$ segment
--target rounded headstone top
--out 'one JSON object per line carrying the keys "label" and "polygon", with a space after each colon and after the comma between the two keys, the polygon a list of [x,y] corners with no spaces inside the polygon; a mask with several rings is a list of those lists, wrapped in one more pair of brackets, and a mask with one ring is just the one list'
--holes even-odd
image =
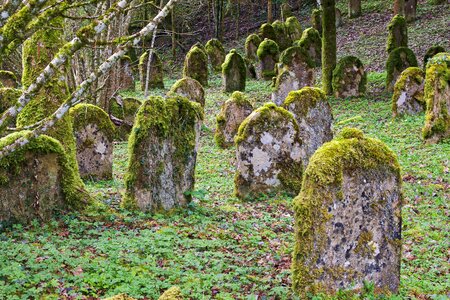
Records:
{"label": "rounded headstone top", "polygon": [[354,128],[345,127],[340,133],[339,137],[345,139],[350,139],[354,138],[358,139],[362,139],[364,138],[364,134],[363,133],[360,129]]}

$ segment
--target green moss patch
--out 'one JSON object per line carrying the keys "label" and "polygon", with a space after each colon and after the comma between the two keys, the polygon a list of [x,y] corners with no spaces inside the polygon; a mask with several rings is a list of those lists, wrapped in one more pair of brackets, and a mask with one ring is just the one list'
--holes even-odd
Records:
{"label": "green moss patch", "polygon": [[288,18],[287,18],[285,22],[285,26],[288,34],[291,40],[291,41],[295,41],[301,38],[302,32],[302,28],[300,23],[296,17],[292,16]]}
{"label": "green moss patch", "polygon": [[430,59],[436,55],[436,54],[445,52],[445,48],[441,46],[437,45],[429,48],[424,56],[423,63],[423,68],[426,69],[427,64]]}
{"label": "green moss patch", "polygon": [[405,17],[401,15],[395,15],[390,22],[387,27],[388,31],[388,38],[387,42],[386,49],[388,53],[392,52],[395,49],[399,47],[408,47],[408,42],[407,23]]}
{"label": "green moss patch", "polygon": [[73,129],[75,132],[84,128],[88,124],[96,124],[98,127],[108,138],[113,139],[115,135],[116,131],[114,124],[111,121],[107,113],[99,107],[91,104],[82,103],[77,105],[70,109],[70,114],[73,120]]}
{"label": "green moss patch", "polygon": [[358,87],[358,91],[360,95],[366,91],[367,79],[367,74],[364,70],[364,66],[360,59],[356,57],[352,56],[346,56],[341,59],[336,66],[333,72],[333,77],[332,81],[333,91],[337,91],[343,88],[342,84],[347,84],[344,79],[346,75],[346,70],[351,69],[353,72],[355,67],[362,72],[360,72],[361,78]]}
{"label": "green moss patch", "polygon": [[277,40],[276,32],[271,24],[265,23],[266,24],[262,24],[259,30],[259,35],[262,40],[267,39],[269,39],[275,41]]}
{"label": "green moss patch", "polygon": [[[397,101],[404,90],[408,81],[412,81],[419,85],[423,83],[425,76],[425,72],[421,69],[417,67],[411,67],[404,70],[400,75],[396,82],[394,87],[394,91],[392,99],[392,107],[394,116],[396,116],[398,112],[397,111]],[[420,102],[425,108],[426,104],[424,100],[423,97],[419,97],[414,99]]]}
{"label": "green moss patch", "polygon": [[184,63],[183,72],[183,76],[192,78],[197,80],[204,87],[208,85],[208,59],[206,54],[204,50],[197,46],[194,46],[187,54]]}

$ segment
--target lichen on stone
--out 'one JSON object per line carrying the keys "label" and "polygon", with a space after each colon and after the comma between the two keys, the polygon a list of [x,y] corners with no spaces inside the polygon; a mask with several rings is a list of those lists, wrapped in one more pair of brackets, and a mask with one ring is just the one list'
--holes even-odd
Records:
{"label": "lichen on stone", "polygon": [[289,35],[288,34],[287,28],[285,23],[280,21],[281,20],[278,20],[274,22],[273,21],[272,26],[274,30],[276,39],[274,41],[278,44],[280,52],[283,51],[292,45],[292,40],[291,40]]}
{"label": "lichen on stone", "polygon": [[423,98],[424,90],[424,84],[425,74],[423,70],[417,67],[411,67],[406,69],[401,73],[396,82],[394,88],[394,92],[392,98],[392,108],[394,117],[404,114],[414,114],[425,110],[426,104]]}
{"label": "lichen on stone", "polygon": [[310,19],[312,27],[317,30],[317,31],[319,34],[319,36],[322,36],[322,9],[313,9],[311,15],[311,19]]}
{"label": "lichen on stone", "polygon": [[299,46],[303,48],[308,52],[309,56],[315,63],[317,67],[321,65],[321,55],[322,43],[321,36],[317,30],[311,27],[306,29],[303,31],[301,39],[293,43],[295,46]]}
{"label": "lichen on stone", "polygon": [[357,57],[351,56],[346,56],[341,59],[338,63],[336,67],[333,72],[333,76],[332,83],[334,93],[337,98],[343,97],[343,98],[355,96],[357,97],[363,95],[366,90],[367,78],[367,74],[365,71],[363,63]]}
{"label": "lichen on stone", "polygon": [[408,42],[407,23],[405,17],[401,15],[395,15],[390,22],[387,27],[388,31],[388,37],[387,42],[386,49],[388,53],[392,52],[395,49],[401,47],[408,47]]}
{"label": "lichen on stone", "polygon": [[208,59],[206,54],[204,50],[203,50],[198,46],[193,46],[187,54],[184,62],[183,73],[183,77],[190,77],[196,80],[205,87],[208,86]]}

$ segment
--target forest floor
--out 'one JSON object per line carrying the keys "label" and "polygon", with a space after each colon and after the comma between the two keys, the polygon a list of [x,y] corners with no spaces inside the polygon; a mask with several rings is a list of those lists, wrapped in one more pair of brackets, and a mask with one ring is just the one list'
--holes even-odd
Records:
{"label": "forest floor", "polygon": [[[290,292],[290,272],[291,254],[294,245],[292,199],[285,195],[275,195],[250,202],[241,202],[233,195],[235,164],[234,148],[222,150],[214,144],[215,117],[228,96],[221,91],[221,77],[214,75],[206,92],[207,98],[197,163],[194,201],[187,207],[166,215],[129,212],[118,207],[124,190],[123,179],[127,164],[127,142],[116,143],[114,151],[114,180],[87,183],[88,190],[111,209],[84,216],[67,214],[47,224],[36,222],[26,227],[17,225],[0,233],[0,299],[94,299],[121,293],[126,293],[137,298],[155,299],[166,289],[174,285],[180,286],[184,294],[192,299],[296,299]],[[424,144],[420,136],[425,114],[396,119],[392,118],[390,95],[383,92],[385,75],[383,71],[384,60],[385,27],[390,18],[383,15],[381,24],[371,22],[376,19],[379,7],[374,7],[372,13],[360,20],[345,20],[346,24],[339,29],[339,56],[355,54],[365,62],[370,70],[367,96],[347,100],[330,99],[334,116],[333,129],[336,135],[345,126],[361,128],[367,136],[380,139],[396,153],[402,168],[404,198],[403,211],[403,246],[400,295],[389,299],[448,299],[450,295],[450,231],[448,226],[450,214],[450,141],[434,145]],[[448,24],[450,12],[427,6],[419,9],[419,20],[410,29],[410,40],[418,58],[423,57],[426,48],[438,41],[449,50],[450,30]],[[255,106],[259,107],[270,99],[271,88],[268,82],[249,80],[247,84],[246,94]],[[358,32],[357,36],[346,37],[343,32],[347,29]],[[363,299],[373,299],[370,284]],[[172,85],[176,79],[166,79],[166,89]],[[153,94],[163,94],[168,90],[158,90]],[[348,299],[343,292],[339,299]],[[143,99],[142,94],[132,94]]]}

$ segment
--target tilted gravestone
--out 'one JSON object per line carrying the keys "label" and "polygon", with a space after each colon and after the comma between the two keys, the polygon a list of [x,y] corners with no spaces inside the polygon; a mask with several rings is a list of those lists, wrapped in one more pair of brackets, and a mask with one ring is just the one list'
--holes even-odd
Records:
{"label": "tilted gravestone", "polygon": [[[49,221],[54,214],[77,206],[75,195],[80,193],[77,181],[79,179],[70,165],[68,157],[60,142],[45,135],[41,135],[24,146],[18,147],[13,153],[3,156],[0,160],[0,191],[1,195],[0,204],[0,226],[13,223],[29,223],[35,219]],[[28,133],[27,131],[21,131],[7,136],[0,139],[0,151]]]}
{"label": "tilted gravestone", "polygon": [[317,67],[321,65],[321,55],[322,45],[321,36],[319,32],[313,28],[307,28],[305,31],[304,29],[301,39],[295,42],[293,46],[299,46],[305,49],[310,57],[315,63]]}
{"label": "tilted gravestone", "polygon": [[311,158],[305,173],[301,192],[294,200],[295,232],[295,242],[292,265],[293,289],[302,299],[308,294],[334,295],[340,290],[350,289],[357,292],[363,289],[365,282],[373,283],[375,292],[384,294],[397,293],[400,281],[400,270],[402,245],[401,240],[401,216],[402,198],[400,166],[394,153],[381,141],[365,137],[360,130],[347,128],[343,130],[340,137],[320,147]]}
{"label": "tilted gravestone", "polygon": [[199,122],[203,117],[203,109],[201,105],[181,96],[174,96],[166,99],[159,97],[151,97],[143,103],[137,114],[136,120],[129,141],[130,154],[128,167],[125,177],[126,192],[122,202],[123,207],[130,209],[138,209],[144,211],[167,211],[173,208],[186,206],[192,198],[188,192],[194,189],[196,157],[199,134]]}
{"label": "tilted gravestone", "polygon": [[414,53],[411,49],[405,47],[395,48],[389,55],[386,64],[386,87],[388,92],[393,92],[394,86],[396,81],[398,77],[403,71],[409,67],[418,67],[417,59]]}
{"label": "tilted gravestone", "polygon": [[428,61],[425,80],[425,87],[424,98],[426,102],[426,110],[425,125],[423,129],[423,136],[427,142],[437,142],[450,138],[450,57],[450,53],[439,53]]}
{"label": "tilted gravestone", "polygon": [[205,50],[208,56],[209,61],[214,71],[219,72],[222,70],[222,65],[225,59],[226,53],[224,48],[221,42],[217,39],[212,39],[207,42],[205,46]]}
{"label": "tilted gravestone", "polygon": [[222,66],[222,70],[223,84],[225,92],[241,91],[245,91],[246,80],[247,70],[245,62],[241,55],[237,53],[235,49],[232,49],[228,55],[226,56],[225,61]]}
{"label": "tilted gravestone", "polygon": [[205,88],[208,84],[208,59],[205,51],[198,45],[194,45],[187,54],[185,58],[183,70],[183,77],[188,77],[192,78],[196,80]]}
{"label": "tilted gravestone", "polygon": [[275,82],[272,95],[272,101],[278,105],[283,103],[290,91],[297,90],[306,86],[313,86],[315,80],[314,67],[314,63],[310,58],[306,50],[301,47],[295,46],[289,48],[282,52],[278,69],[279,74]]}
{"label": "tilted gravestone", "polygon": [[116,96],[110,100],[109,107],[109,114],[111,119],[116,126],[117,133],[116,136],[117,139],[126,141],[131,131],[135,118],[137,112],[142,103],[140,100],[133,98],[121,98],[120,96]]}
{"label": "tilted gravestone", "polygon": [[246,57],[249,61],[253,62],[257,61],[258,57],[257,56],[257,52],[258,48],[261,43],[262,42],[260,37],[259,36],[255,34],[250,34],[247,38],[245,42],[245,53]]}
{"label": "tilted gravestone", "polygon": [[429,48],[426,52],[423,59],[423,67],[425,71],[427,64],[429,60],[437,54],[440,53],[446,52],[444,47],[437,45]]}
{"label": "tilted gravestone", "polygon": [[187,77],[186,77],[179,80],[172,86],[170,91],[169,91],[168,95],[176,94],[187,98],[191,101],[199,103],[203,108],[205,105],[205,91],[203,87],[197,80]]}
{"label": "tilted gravestone", "polygon": [[107,113],[97,106],[89,104],[79,104],[70,109],[70,114],[73,120],[73,129],[76,142],[76,155],[81,178],[97,180],[108,180],[112,179],[113,149],[113,143],[115,135],[115,126],[111,121]]}
{"label": "tilted gravestone", "polygon": [[274,192],[284,192],[293,195],[297,194],[300,189],[303,170],[300,151],[301,143],[298,125],[291,113],[271,102],[256,110],[243,121],[235,138],[237,166],[235,178],[235,192],[237,197],[241,199],[253,199]]}
{"label": "tilted gravestone", "polygon": [[357,97],[362,96],[366,90],[367,79],[367,75],[363,65],[361,61],[357,58],[353,56],[346,56],[341,59],[338,63],[333,72],[332,77],[332,83],[334,96],[338,98]]}
{"label": "tilted gravestone", "polygon": [[278,45],[274,41],[269,39],[265,39],[259,46],[257,52],[258,57],[259,61],[258,72],[259,77],[265,80],[272,80],[273,77],[276,76],[276,65],[278,61],[279,57],[279,50]]}
{"label": "tilted gravestone", "polygon": [[301,150],[301,156],[303,164],[306,169],[310,158],[319,147],[333,138],[333,134],[331,128],[333,120],[332,109],[323,91],[317,88],[311,87],[305,87],[300,90],[291,92],[283,103],[283,108],[284,108],[292,113],[298,124],[300,137],[302,141]]}
{"label": "tilted gravestone", "polygon": [[234,138],[236,134],[241,123],[251,114],[253,110],[253,106],[251,103],[243,93],[237,91],[233,93],[230,99],[229,99],[222,105],[221,110],[216,119],[216,126],[215,139],[216,143],[219,147],[226,148],[234,145]]}
{"label": "tilted gravestone", "polygon": [[394,117],[406,114],[411,115],[417,114],[425,110],[426,106],[424,99],[424,82],[425,74],[422,69],[415,67],[410,67],[403,71],[399,77],[394,87],[394,93],[392,99],[392,103],[393,115]]}
{"label": "tilted gravestone", "polygon": [[164,84],[163,79],[164,75],[163,70],[163,66],[158,54],[154,51],[152,51],[152,55],[150,67],[150,70],[148,70],[149,54],[150,51],[144,52],[141,56],[139,60],[139,73],[141,89],[143,91],[145,91],[147,78],[147,73],[149,74],[148,89],[154,89],[158,88],[160,89],[164,89]]}
{"label": "tilted gravestone", "polygon": [[388,28],[388,38],[387,42],[386,49],[388,53],[392,52],[395,49],[401,47],[408,47],[408,42],[407,25],[405,17],[401,15],[395,15],[388,25],[387,30]]}

